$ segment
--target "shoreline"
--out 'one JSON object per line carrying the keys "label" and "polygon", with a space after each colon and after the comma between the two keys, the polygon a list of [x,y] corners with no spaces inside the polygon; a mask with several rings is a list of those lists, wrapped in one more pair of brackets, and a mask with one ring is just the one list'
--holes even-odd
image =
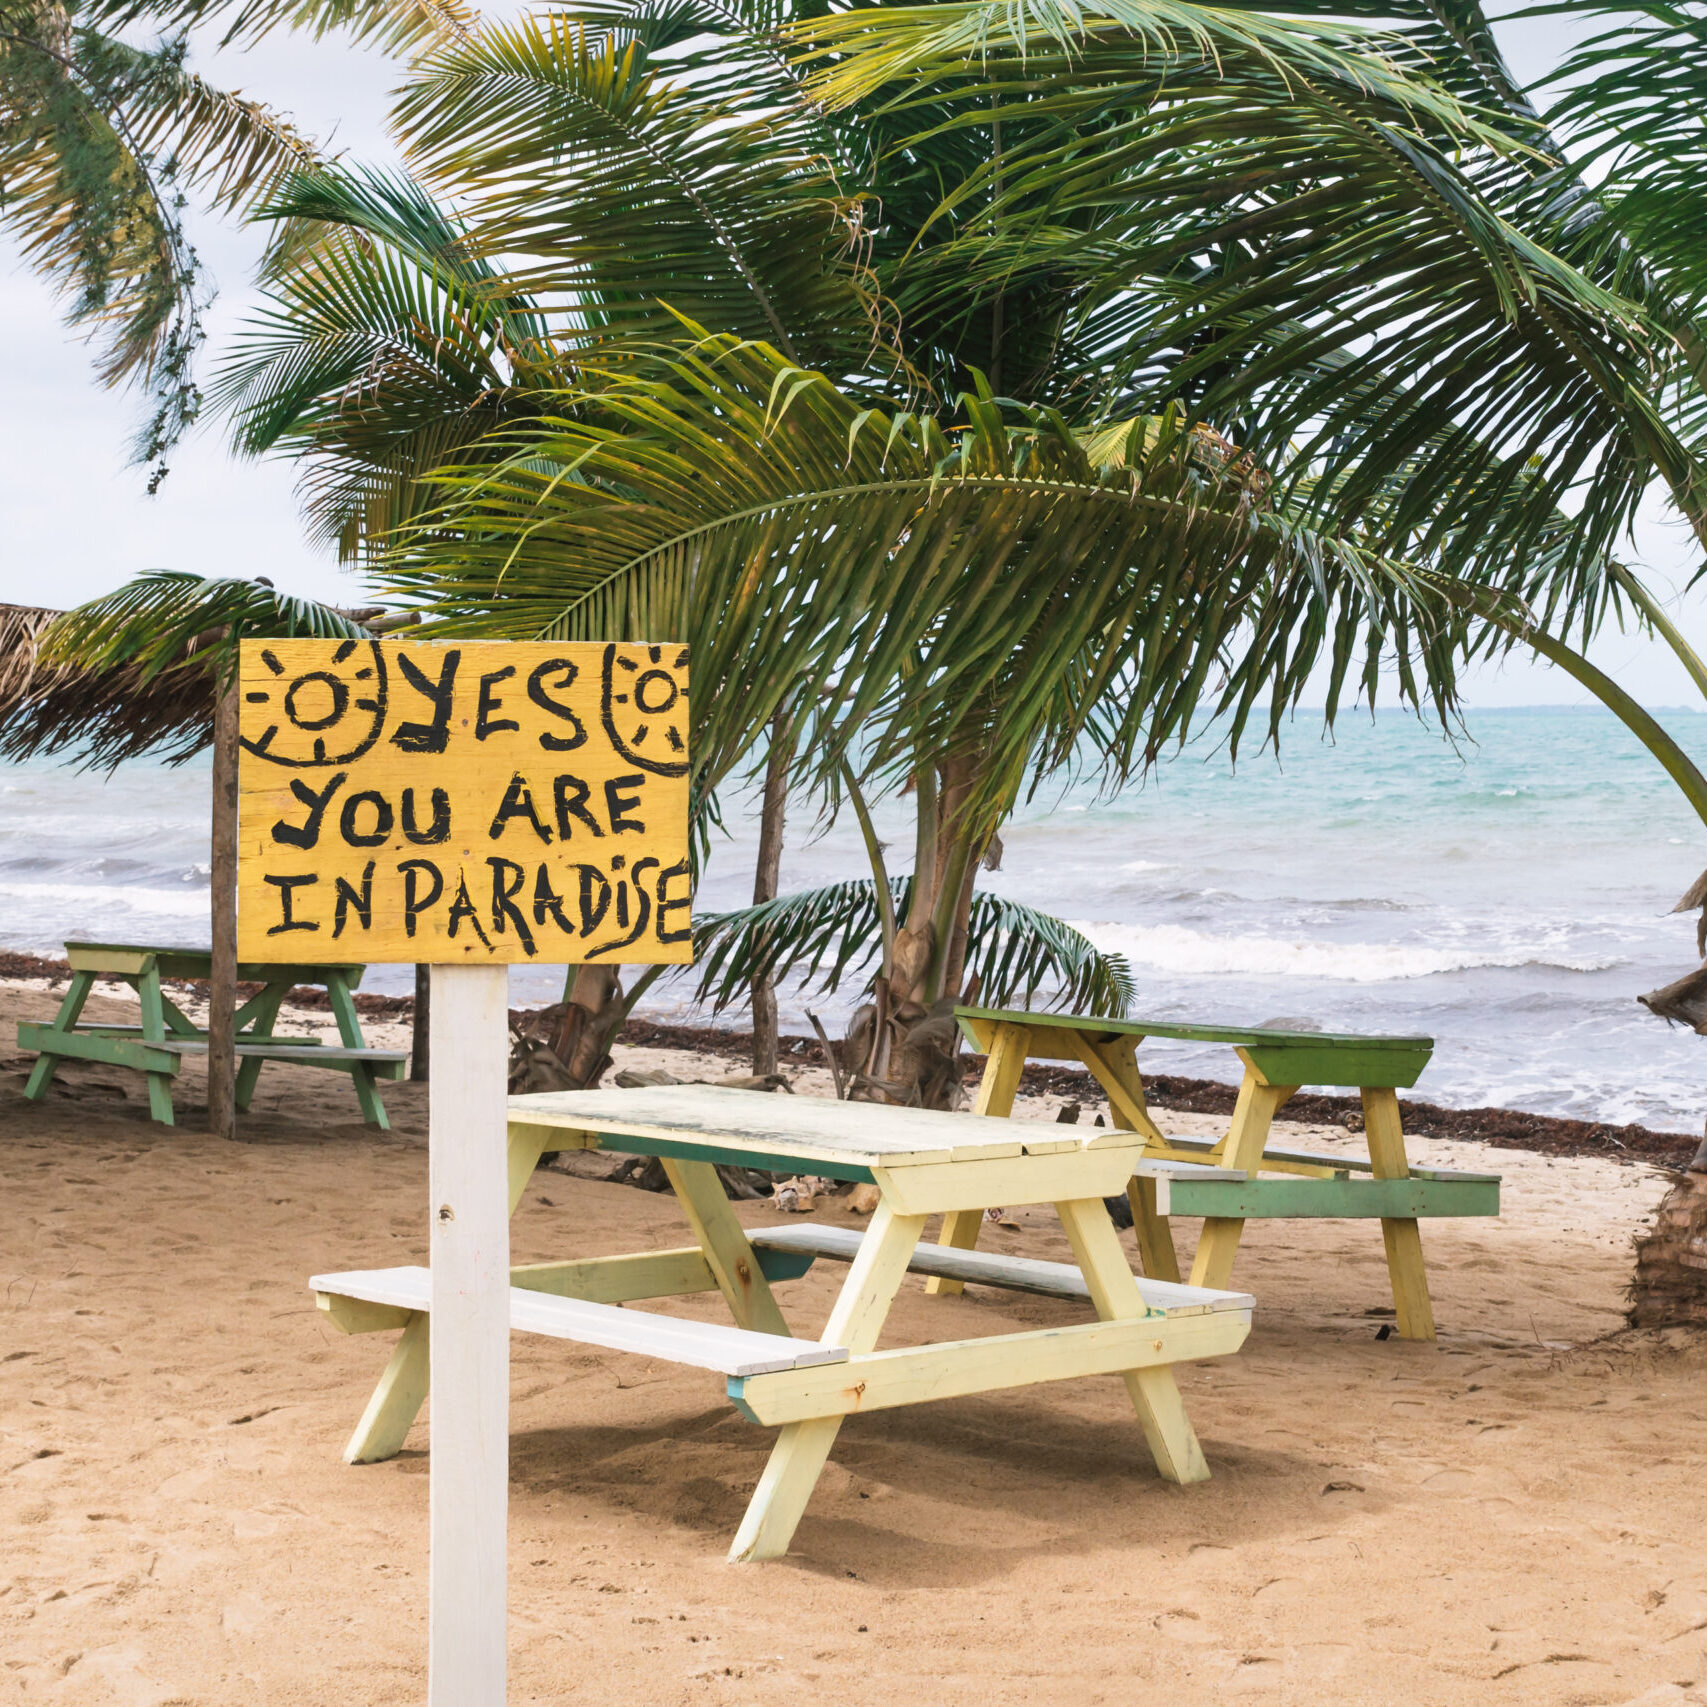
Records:
{"label": "shoreline", "polygon": [[[1494,1146],[1561,1156],[1588,1156],[1681,1170],[1693,1159],[1699,1140],[1691,1134],[1657,1131],[1637,1125],[1613,1125],[1501,1108],[1451,1108],[1401,1095],[1399,1101],[1407,1136],[1473,1140]],[[619,1040],[636,1047],[690,1048],[702,1053],[750,1061],[751,1033],[662,1024],[631,1018]],[[1236,1083],[1146,1072],[1144,1082],[1148,1101],[1161,1109],[1182,1113],[1232,1114],[1237,1096]],[[1342,1126],[1351,1131],[1363,1130],[1360,1098],[1301,1092],[1288,1101],[1278,1119],[1289,1123]],[[1071,1096],[1080,1093],[1087,1104],[1103,1097],[1085,1069],[1033,1062],[1024,1067],[1023,1090]],[[816,1038],[779,1036],[779,1062],[822,1063],[821,1047]],[[984,1058],[967,1052],[967,1083],[975,1083]]]}
{"label": "shoreline", "polygon": [[[1454,1108],[1403,1096],[1399,1098],[1407,1135],[1472,1140],[1495,1146],[1559,1156],[1591,1156],[1682,1171],[1693,1157],[1699,1141],[1693,1134],[1587,1121],[1498,1107]],[[750,1061],[751,1031],[629,1019],[616,1041],[633,1048],[686,1050],[727,1060]],[[1231,1115],[1237,1096],[1235,1083],[1166,1074],[1145,1074],[1146,1091],[1153,1104],[1174,1112]],[[1285,1120],[1362,1129],[1361,1102],[1356,1096],[1299,1093],[1286,1105]],[[1029,1062],[1021,1079],[1025,1090],[1097,1101],[1101,1094],[1083,1068]],[[0,980],[66,980],[71,972],[66,960],[0,949]],[[414,997],[356,992],[353,996],[358,1013],[368,1019],[398,1022],[412,1018]],[[818,1038],[787,1033],[778,1037],[779,1064],[806,1067],[824,1065]],[[290,1005],[311,1009],[328,1008],[324,990],[303,987],[291,992]],[[967,1081],[975,1084],[983,1057],[967,1053]],[[533,1010],[512,1010],[515,1019]]]}

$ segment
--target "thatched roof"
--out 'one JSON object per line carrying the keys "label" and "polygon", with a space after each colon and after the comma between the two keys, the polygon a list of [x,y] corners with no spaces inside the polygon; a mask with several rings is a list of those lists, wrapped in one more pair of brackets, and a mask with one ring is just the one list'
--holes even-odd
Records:
{"label": "thatched roof", "polygon": [[241,638],[308,636],[367,638],[417,620],[411,615],[391,615],[377,607],[343,610],[279,593],[266,580],[210,579],[178,572],[152,570],[100,600],[65,613],[34,607],[0,605],[0,761],[60,755],[86,767],[108,769],[146,754],[180,764],[212,744],[216,685],[235,667],[235,642]]}
{"label": "thatched roof", "polygon": [[17,701],[34,668],[37,640],[41,631],[59,612],[43,608],[0,603],[0,722],[9,707]]}
{"label": "thatched roof", "polygon": [[41,633],[60,611],[4,604],[0,609],[0,759],[19,760],[60,754],[72,755],[89,768],[110,768],[130,758],[151,754],[178,764],[212,744],[213,676],[204,659],[192,660],[194,642],[187,648],[185,662],[144,679],[143,666],[133,663],[99,670],[40,663],[37,654]]}

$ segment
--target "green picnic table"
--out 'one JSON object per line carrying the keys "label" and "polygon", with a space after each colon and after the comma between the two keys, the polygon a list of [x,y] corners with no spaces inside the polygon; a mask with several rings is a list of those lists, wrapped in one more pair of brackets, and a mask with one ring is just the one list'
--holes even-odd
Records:
{"label": "green picnic table", "polygon": [[[1192,1286],[1227,1288],[1246,1219],[1307,1217],[1378,1218],[1381,1222],[1399,1335],[1411,1339],[1433,1339],[1435,1330],[1418,1225],[1420,1217],[1498,1215],[1500,1176],[1417,1167],[1406,1156],[1397,1090],[1413,1086],[1432,1055],[1432,1038],[1128,1020],[963,1007],[954,1010],[964,1036],[988,1057],[973,1112],[1001,1117],[1010,1114],[1027,1059],[1069,1060],[1085,1066],[1108,1097],[1114,1125],[1145,1134],[1144,1165],[1127,1186],[1143,1268],[1153,1279],[1180,1280],[1170,1223],[1172,1214],[1205,1218],[1189,1276]],[[1219,1141],[1165,1135],[1150,1116],[1137,1060],[1138,1045],[1152,1037],[1230,1045],[1245,1069],[1229,1131]],[[1356,1089],[1361,1097],[1369,1161],[1303,1152],[1269,1144],[1270,1125],[1281,1107],[1305,1084]],[[969,1250],[976,1242],[981,1216],[971,1213],[945,1220],[941,1243]],[[929,1290],[960,1290],[950,1277],[931,1280]]]}
{"label": "green picnic table", "polygon": [[[151,1118],[167,1125],[175,1124],[171,1087],[185,1054],[206,1053],[209,1035],[190,1021],[162,988],[162,979],[206,980],[211,976],[211,953],[207,949],[73,941],[66,944],[73,980],[51,1024],[20,1023],[19,1046],[40,1052],[23,1094],[32,1099],[43,1097],[62,1058],[98,1061],[142,1071],[147,1078]],[[375,1081],[402,1079],[408,1053],[366,1046],[351,995],[366,969],[359,965],[239,965],[237,978],[264,986],[236,1010],[237,1108],[248,1108],[263,1063],[278,1060],[348,1073],[367,1124],[386,1130],[389,1124]],[[336,1047],[311,1037],[274,1034],[279,1009],[297,984],[325,987],[341,1041]],[[126,982],[139,993],[141,1025],[80,1024],[81,1014],[96,980]]]}

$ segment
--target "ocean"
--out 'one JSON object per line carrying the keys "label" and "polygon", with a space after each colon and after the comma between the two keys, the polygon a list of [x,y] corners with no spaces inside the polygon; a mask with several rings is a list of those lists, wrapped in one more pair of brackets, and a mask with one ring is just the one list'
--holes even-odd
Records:
{"label": "ocean", "polygon": [[[1010,822],[1001,869],[982,878],[991,889],[1061,915],[1133,965],[1139,1016],[1249,1024],[1284,1018],[1333,1029],[1432,1034],[1437,1052],[1414,1094],[1454,1106],[1492,1106],[1695,1132],[1707,1113],[1707,1040],[1655,1020],[1634,998],[1695,967],[1694,920],[1668,911],[1707,863],[1707,833],[1669,779],[1612,716],[1595,708],[1473,712],[1456,745],[1404,713],[1344,714],[1331,740],[1304,714],[1287,731],[1280,759],[1249,749],[1233,767],[1212,730],[1140,785],[1105,799],[1091,781],[1047,787]],[[108,779],[49,764],[0,767],[0,946],[53,955],[67,937],[206,943],[208,774],[205,760],[178,769],[133,763]],[[806,801],[794,803],[782,880],[786,891],[866,874],[852,820],[824,827]],[[717,841],[695,905],[703,911],[738,905],[750,897],[757,803],[740,788],[725,791],[726,836]],[[1154,1042],[1142,1057],[1154,1069],[1230,1080],[1237,1067],[1227,1050]],[[783,1029],[805,1031],[808,1004],[833,1026],[858,998],[847,988],[835,999],[784,991]],[[538,967],[512,973],[512,1002],[526,1006],[557,999],[562,969]],[[650,991],[642,1013],[693,1021],[692,982],[679,977]],[[1707,713],[1665,712],[1663,722],[1706,765]],[[911,848],[911,822],[899,802],[875,813],[900,854]],[[401,991],[412,987],[407,967],[374,967],[364,988]]]}

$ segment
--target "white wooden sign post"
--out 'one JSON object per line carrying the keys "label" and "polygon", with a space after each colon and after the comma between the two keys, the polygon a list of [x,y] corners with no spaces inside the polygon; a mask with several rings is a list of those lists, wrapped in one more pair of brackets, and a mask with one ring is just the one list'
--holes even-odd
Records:
{"label": "white wooden sign post", "polygon": [[497,965],[432,967],[429,1141],[431,1286],[430,1365],[432,1371],[429,1598],[429,1707],[502,1707],[506,1692],[507,1532],[510,1250],[505,1108],[508,1060],[508,967]]}
{"label": "white wooden sign post", "polygon": [[687,655],[682,646],[292,640],[242,643],[238,955],[244,962],[423,963],[431,965],[429,1121],[431,1442],[428,1707],[504,1707],[506,1688],[510,1209],[507,1151],[508,965],[689,962]]}

